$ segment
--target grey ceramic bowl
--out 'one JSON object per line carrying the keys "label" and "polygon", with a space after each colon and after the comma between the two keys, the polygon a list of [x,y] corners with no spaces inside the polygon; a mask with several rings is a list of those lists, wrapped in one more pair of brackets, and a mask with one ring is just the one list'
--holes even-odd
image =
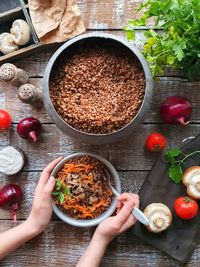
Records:
{"label": "grey ceramic bowl", "polygon": [[[70,217],[66,214],[52,201],[53,209],[55,213],[60,219],[69,224],[74,226],[81,227],[90,227],[98,225],[101,221],[110,216],[113,214],[116,208],[117,202],[116,198],[114,197],[111,204],[107,210],[98,217],[93,219],[81,220],[77,220]],[[87,153],[76,153],[66,157],[56,165],[56,166],[52,172],[51,175],[55,177],[58,171],[62,168],[65,163],[71,159],[76,158],[82,156],[88,155],[95,158],[104,164],[105,166],[108,170],[110,174],[113,178],[115,186],[115,188],[120,194],[121,192],[121,184],[120,179],[117,172],[111,163],[109,162],[105,159],[99,156],[93,154]]]}
{"label": "grey ceramic bowl", "polygon": [[[133,129],[141,122],[144,115],[148,108],[150,103],[150,99],[152,91],[152,78],[150,70],[148,65],[146,61],[140,51],[134,46],[124,40],[123,39],[111,34],[101,33],[89,33],[76,37],[65,43],[54,53],[47,65],[44,75],[43,84],[44,96],[44,100],[45,106],[49,116],[59,129],[71,137],[77,139],[86,143],[95,144],[103,144],[115,142],[127,135],[132,133]],[[71,49],[76,45],[83,46],[89,42],[91,42],[91,40],[97,43],[99,42],[108,45],[112,43],[117,43],[131,51],[134,57],[138,58],[138,64],[141,64],[145,75],[146,85],[144,98],[141,106],[136,116],[132,120],[131,122],[122,128],[112,133],[106,134],[96,134],[86,133],[78,130],[74,128],[65,122],[56,111],[51,100],[49,93],[49,83],[51,75],[52,70],[57,60],[67,53]]]}

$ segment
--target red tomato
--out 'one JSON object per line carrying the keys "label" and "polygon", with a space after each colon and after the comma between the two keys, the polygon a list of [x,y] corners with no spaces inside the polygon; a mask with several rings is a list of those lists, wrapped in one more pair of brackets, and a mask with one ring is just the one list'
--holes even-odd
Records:
{"label": "red tomato", "polygon": [[198,211],[198,205],[196,201],[187,196],[183,196],[176,199],[174,203],[174,208],[176,213],[180,218],[185,219],[191,219],[195,217]]}
{"label": "red tomato", "polygon": [[164,149],[166,145],[167,142],[165,137],[161,134],[156,132],[151,134],[147,137],[146,142],[145,144],[147,149],[151,152],[158,152]]}
{"label": "red tomato", "polygon": [[6,110],[0,109],[0,130],[3,130],[9,128],[11,123],[11,117],[10,115]]}

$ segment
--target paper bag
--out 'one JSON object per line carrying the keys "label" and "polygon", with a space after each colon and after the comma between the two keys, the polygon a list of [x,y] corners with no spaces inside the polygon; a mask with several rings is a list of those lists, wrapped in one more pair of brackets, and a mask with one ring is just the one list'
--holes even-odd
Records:
{"label": "paper bag", "polygon": [[85,28],[83,23],[75,0],[29,0],[29,9],[31,18],[36,32],[41,43],[47,43],[62,42],[66,40],[84,32]]}

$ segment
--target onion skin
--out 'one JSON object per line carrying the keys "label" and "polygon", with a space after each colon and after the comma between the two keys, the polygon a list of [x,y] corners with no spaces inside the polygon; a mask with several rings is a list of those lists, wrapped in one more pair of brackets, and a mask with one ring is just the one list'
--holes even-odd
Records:
{"label": "onion skin", "polygon": [[16,222],[16,213],[19,208],[20,204],[23,199],[23,193],[21,189],[18,185],[14,184],[6,184],[0,191],[0,207],[1,207],[7,204],[10,204],[12,211],[12,215],[15,222]]}
{"label": "onion skin", "polygon": [[192,114],[192,106],[190,102],[184,97],[180,96],[170,96],[163,102],[162,103],[160,107],[160,114],[161,118],[165,123],[170,124],[179,124],[186,125],[188,124]]}
{"label": "onion skin", "polygon": [[17,128],[17,132],[21,138],[25,139],[29,139],[35,142],[40,133],[42,128],[42,124],[41,123],[37,118],[29,117],[27,118],[25,118],[18,123]]}

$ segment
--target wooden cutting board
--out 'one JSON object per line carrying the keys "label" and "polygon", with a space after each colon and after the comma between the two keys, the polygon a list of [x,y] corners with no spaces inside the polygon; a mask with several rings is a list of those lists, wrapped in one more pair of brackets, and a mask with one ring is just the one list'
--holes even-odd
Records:
{"label": "wooden cutting board", "polygon": [[[160,202],[165,204],[169,207],[172,212],[173,218],[172,224],[168,230],[162,233],[158,234],[154,234],[148,231],[145,226],[137,222],[135,226],[132,229],[134,235],[154,246],[166,253],[177,260],[183,263],[187,261],[191,255],[197,243],[199,243],[200,235],[200,204],[199,207],[199,211],[197,215],[194,219],[188,221],[179,219],[174,212],[173,205],[174,201],[177,197],[186,195],[186,187],[182,184],[176,184],[171,181],[168,176],[167,169],[167,164],[163,160],[163,156],[161,156],[154,165],[150,173],[146,179],[139,192],[140,200],[140,207],[143,211],[145,207],[151,203],[156,202]],[[182,147],[181,146],[181,150],[188,153],[196,150],[200,150],[200,134],[197,137]],[[190,158],[186,163],[186,168],[196,165],[200,165],[200,155]]]}

